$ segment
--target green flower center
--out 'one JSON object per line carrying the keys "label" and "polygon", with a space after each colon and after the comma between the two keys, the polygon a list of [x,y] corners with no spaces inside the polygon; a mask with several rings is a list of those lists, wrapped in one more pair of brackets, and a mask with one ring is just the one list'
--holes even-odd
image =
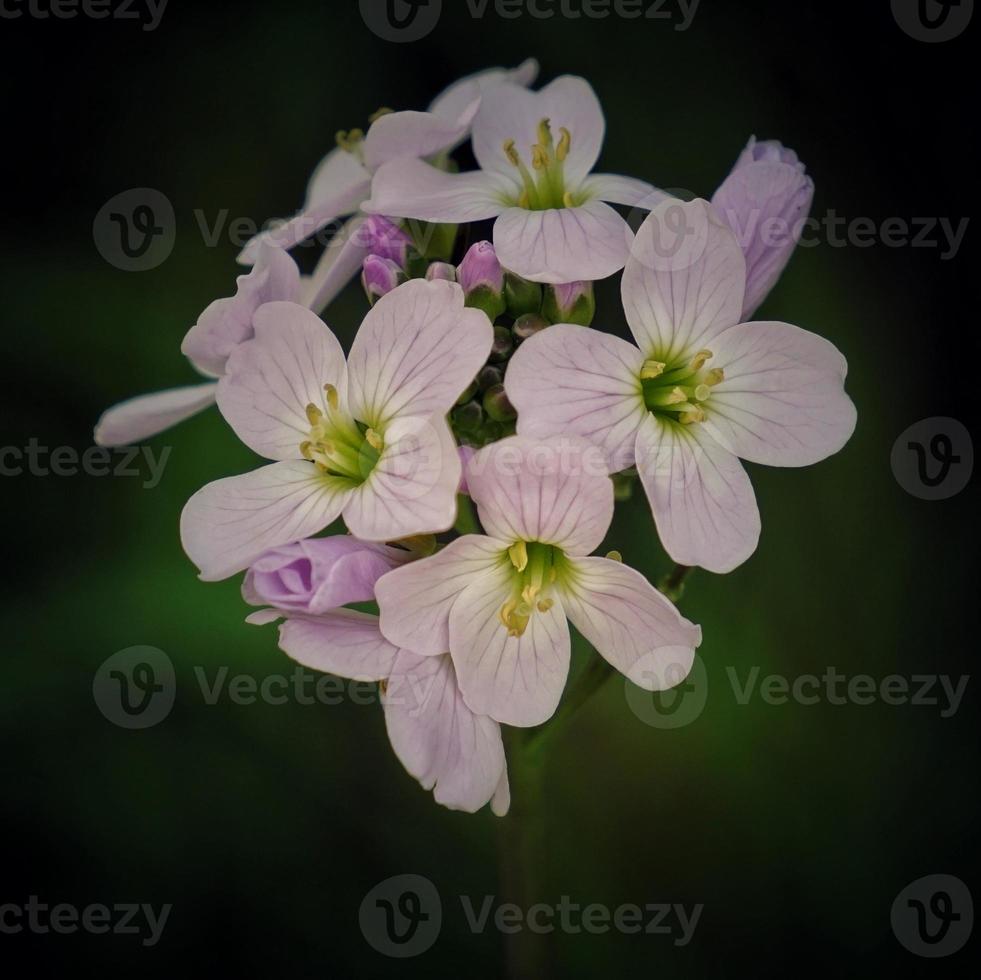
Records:
{"label": "green flower center", "polygon": [[560,129],[560,140],[555,144],[549,120],[544,118],[538,125],[538,142],[531,146],[531,170],[527,167],[512,138],[504,142],[503,150],[510,163],[517,169],[523,188],[514,202],[519,207],[529,210],[541,210],[571,208],[583,203],[583,197],[566,189],[564,166],[571,144],[571,133],[564,127]]}
{"label": "green flower center", "polygon": [[569,574],[568,562],[561,549],[539,542],[518,540],[505,553],[513,569],[512,578],[513,584],[511,594],[501,608],[499,615],[502,624],[510,636],[521,637],[535,612],[547,612],[555,604],[551,594],[554,585]]}
{"label": "green flower center", "polygon": [[714,356],[710,350],[699,350],[690,360],[671,363],[652,357],[644,362],[640,376],[645,407],[654,414],[684,424],[690,424],[704,421],[714,386],[724,380],[724,372],[719,368],[706,368],[706,363]]}
{"label": "green flower center", "polygon": [[321,472],[329,476],[343,478],[358,486],[367,479],[377,463],[384,448],[382,436],[373,429],[338,412],[338,395],[333,385],[324,385],[327,396],[328,408],[326,413],[311,402],[306,408],[307,418],[311,425],[309,436],[300,446],[301,455],[314,463]]}

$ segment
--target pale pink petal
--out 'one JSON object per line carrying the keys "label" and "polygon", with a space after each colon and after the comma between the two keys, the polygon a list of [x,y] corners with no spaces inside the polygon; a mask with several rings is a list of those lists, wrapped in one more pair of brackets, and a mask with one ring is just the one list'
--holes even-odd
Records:
{"label": "pale pink petal", "polygon": [[517,436],[498,441],[480,450],[469,464],[467,475],[469,492],[476,504],[481,523],[488,535],[502,541],[537,541],[556,546],[571,555],[587,555],[599,546],[612,521],[614,504],[613,489],[603,451],[579,437],[568,435],[561,438],[538,440]]}
{"label": "pale pink petal", "polygon": [[299,302],[318,315],[328,306],[361,269],[365,257],[368,253],[367,246],[360,233],[362,225],[366,219],[364,215],[359,214],[346,222],[325,248],[311,276],[304,277]]}
{"label": "pale pink petal", "polygon": [[672,199],[672,195],[658,189],[645,181],[627,176],[611,174],[594,174],[590,175],[580,187],[580,192],[590,198],[594,198],[611,203],[652,210],[663,201]]}
{"label": "pale pink petal", "polygon": [[734,326],[713,340],[714,357],[710,364],[724,369],[725,379],[712,390],[705,426],[715,439],[736,455],[753,462],[779,466],[805,466],[838,452],[850,438],[856,423],[856,409],[843,389],[843,357],[834,345],[815,334],[782,322],[755,322]]}
{"label": "pale pink petal", "polygon": [[539,69],[538,62],[533,58],[529,58],[513,69],[492,68],[483,70],[458,80],[449,86],[435,98],[429,107],[429,111],[446,120],[454,120],[492,88],[503,83],[509,83],[525,87],[531,85],[536,79]]}
{"label": "pale pink petal", "polygon": [[496,792],[506,767],[500,726],[488,717],[477,715],[467,707],[459,690],[451,658],[447,654],[437,657],[420,657],[406,651],[400,651],[383,697],[386,726],[394,751],[408,772],[427,790],[433,790],[436,802],[451,809],[475,812],[489,802]]}
{"label": "pale pink petal", "polygon": [[512,355],[505,379],[505,388],[509,399],[518,412],[517,430],[520,435],[537,439],[572,434],[580,436],[603,448],[611,473],[632,466],[636,433],[646,414],[640,377],[644,357],[636,347],[620,339],[590,328],[566,324],[556,324],[525,340]]}
{"label": "pale pink petal", "polygon": [[495,223],[493,239],[498,258],[504,267],[532,281],[554,284],[606,278],[623,268],[628,256],[632,234],[624,219],[608,205],[598,200],[591,200],[578,207],[546,210],[527,210],[513,206],[504,211]]}
{"label": "pale pink petal", "polygon": [[656,664],[665,668],[643,685],[649,689],[657,689],[658,680],[670,682],[664,686],[673,686],[686,678],[693,662],[694,651],[701,641],[701,630],[682,616],[674,605],[639,572],[619,562],[597,557],[573,558],[561,595],[561,602],[570,621],[592,646],[615,668],[632,679],[640,662],[646,670]]}
{"label": "pale pink petal", "polygon": [[760,532],[760,517],[751,483],[738,458],[716,442],[700,422],[686,426],[660,420],[651,414],[641,427],[636,444],[636,466],[650,503],[661,542],[672,559],[682,565],[698,566],[720,573],[731,571],[747,559],[756,549]]}
{"label": "pale pink petal", "polygon": [[[543,119],[549,120],[555,143],[559,141],[562,127],[569,131],[571,139],[568,153],[563,166],[567,186],[575,189],[591,171],[599,155],[604,136],[605,124],[601,106],[591,86],[581,77],[561,76],[537,92],[532,92],[514,85],[500,85],[485,93],[473,127],[472,141],[475,155],[481,169],[509,176],[516,171],[503,151],[504,143],[512,139],[526,166],[531,167],[531,147],[539,142],[538,127]],[[568,280],[587,277],[575,276]]]}
{"label": "pale pink petal", "polygon": [[739,321],[745,285],[745,260],[734,235],[704,199],[685,203],[673,200],[659,204],[639,228],[621,283],[623,305],[630,329],[644,354],[670,364],[710,343],[713,337]]}
{"label": "pale pink petal", "polygon": [[328,404],[324,385],[330,384],[336,387],[342,408],[346,389],[344,355],[338,340],[329,328],[311,311],[295,303],[275,302],[261,306],[254,316],[255,338],[237,347],[228,359],[226,374],[219,383],[218,404],[223,415],[242,441],[257,453],[271,459],[296,459],[300,457],[299,445],[309,438],[310,428],[305,406],[312,403],[326,413]]}
{"label": "pale pink petal", "polygon": [[493,328],[484,312],[464,306],[464,293],[457,283],[417,279],[408,281],[381,298],[367,314],[352,345],[348,362],[349,406],[354,418],[378,428],[397,416],[446,415],[486,361],[493,342]]}
{"label": "pale pink petal", "polygon": [[289,615],[280,627],[280,648],[300,664],[315,670],[358,681],[382,681],[389,677],[399,651],[384,639],[379,630],[376,617],[352,610],[338,609],[320,616]]}
{"label": "pale pink petal", "polygon": [[372,171],[389,161],[407,157],[429,157],[460,144],[467,136],[480,103],[478,96],[453,117],[444,117],[432,112],[405,111],[389,113],[380,117],[371,125],[364,142],[365,163]]}
{"label": "pale pink petal", "polygon": [[218,581],[244,569],[266,550],[306,538],[319,532],[338,517],[350,492],[349,483],[320,475],[312,463],[298,460],[269,464],[250,473],[212,482],[193,495],[185,506],[181,516],[180,533],[185,552],[198,567],[204,581]]}
{"label": "pale pink petal", "polygon": [[380,624],[383,634],[396,645],[426,656],[441,654],[449,649],[448,621],[450,608],[463,589],[478,575],[503,561],[508,544],[480,535],[465,535],[453,541],[434,555],[388,573],[378,580],[375,590],[380,612]]}
{"label": "pale pink petal", "polygon": [[403,217],[443,223],[466,223],[495,217],[508,207],[508,201],[516,199],[519,191],[514,182],[479,171],[451,174],[420,160],[402,159],[383,164],[374,175],[370,199],[361,206],[366,213],[378,213],[392,217]]}
{"label": "pale pink petal", "polygon": [[132,398],[118,404],[105,411],[96,425],[93,438],[96,444],[102,446],[117,446],[135,444],[147,439],[196,414],[215,403],[217,382],[208,382],[202,384],[166,390]]}
{"label": "pale pink petal", "polygon": [[506,816],[510,808],[511,796],[507,770],[506,766],[490,803],[492,812],[499,817]]}
{"label": "pale pink petal", "polygon": [[538,725],[548,720],[557,707],[568,676],[571,644],[565,615],[558,601],[546,612],[534,611],[522,636],[511,636],[499,617],[501,608],[512,596],[513,567],[500,565],[475,577],[451,607],[449,622],[450,649],[464,699],[475,713],[490,716],[501,723],[524,727]]}
{"label": "pale pink petal", "polygon": [[384,429],[384,450],[365,482],[356,489],[345,507],[343,515],[348,528],[355,536],[367,541],[388,541],[419,534],[436,533],[449,529],[456,519],[457,505],[456,497],[462,469],[453,435],[443,416],[398,418]]}

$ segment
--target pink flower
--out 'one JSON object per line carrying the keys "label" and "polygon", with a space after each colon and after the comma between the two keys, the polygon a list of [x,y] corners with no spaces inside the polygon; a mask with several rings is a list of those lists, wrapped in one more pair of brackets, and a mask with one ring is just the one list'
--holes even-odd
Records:
{"label": "pink flower", "polygon": [[568,620],[616,668],[650,690],[680,682],[689,671],[702,633],[639,573],[615,560],[588,556],[601,544],[613,517],[613,488],[600,452],[579,438],[539,442],[516,436],[497,442],[476,453],[468,468],[467,483],[486,534],[459,537],[435,555],[384,575],[376,584],[382,634],[394,644],[426,657],[450,651],[465,704],[474,712],[514,726],[531,726],[545,722],[556,709],[568,674],[570,658]]}
{"label": "pink flower", "polygon": [[342,514],[351,533],[366,541],[385,541],[448,529],[454,521],[461,465],[445,416],[486,360],[493,338],[492,326],[480,311],[464,309],[462,289],[454,283],[412,280],[380,299],[364,319],[346,362],[337,338],[317,316],[297,304],[278,302],[261,306],[254,316],[255,338],[233,350],[218,388],[218,408],[241,439],[258,454],[277,461],[245,475],[219,480],[198,491],[188,502],[181,517],[182,544],[206,580],[219,580],[243,569],[265,551],[315,535]]}
{"label": "pink flower", "polygon": [[677,562],[726,573],[745,561],[756,549],[761,523],[752,487],[739,459],[775,466],[808,466],[842,449],[857,422],[855,408],[844,391],[846,360],[832,344],[808,331],[780,322],[740,323],[746,280],[746,262],[734,236],[706,201],[662,203],[643,223],[623,275],[621,300],[637,346],[589,328],[562,324],[552,326],[523,342],[511,360],[505,381],[507,393],[519,413],[518,434],[540,438],[572,432],[587,437],[603,449],[612,472],[636,464],[665,550]]}
{"label": "pink flower", "polygon": [[666,196],[644,182],[626,177],[590,173],[600,153],[606,122],[595,94],[585,79],[564,75],[536,93],[505,82],[486,92],[473,123],[473,149],[481,170],[453,175],[415,158],[381,165],[373,177],[371,199],[363,205],[365,211],[437,222],[460,223],[495,218],[494,245],[502,266],[535,282],[558,283],[605,278],[624,267],[632,235],[625,221],[606,202],[651,208]]}

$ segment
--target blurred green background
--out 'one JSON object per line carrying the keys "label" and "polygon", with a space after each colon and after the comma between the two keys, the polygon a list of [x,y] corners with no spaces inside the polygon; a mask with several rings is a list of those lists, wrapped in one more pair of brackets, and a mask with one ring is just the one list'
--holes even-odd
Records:
{"label": "blurred green background", "polygon": [[[668,20],[470,17],[466,3],[446,3],[438,28],[416,44],[391,44],[368,31],[354,2],[224,5],[171,1],[156,31],[115,20],[4,20],[0,36],[6,86],[2,287],[3,446],[88,446],[99,412],[125,396],[194,380],[177,347],[207,303],[233,291],[235,246],[226,235],[210,248],[195,214],[267,220],[299,206],[307,176],[340,130],[363,125],[378,105],[420,109],[451,80],[482,67],[539,57],[544,79],[575,72],[592,81],[608,115],[602,168],[710,196],[752,133],[797,149],[818,186],[813,213],[873,218],[972,215],[978,159],[971,139],[968,34],[947,44],[921,44],[900,31],[885,4],[701,2],[687,31]],[[543,902],[705,904],[691,943],[677,947],[670,936],[556,935],[556,976],[708,977],[892,970],[906,977],[963,969],[964,954],[932,962],[908,954],[889,929],[892,900],[909,881],[939,871],[975,881],[966,855],[978,813],[976,691],[972,684],[952,718],[933,706],[738,703],[728,676],[818,674],[970,674],[976,648],[975,487],[943,502],[919,501],[900,488],[889,467],[893,440],[921,417],[950,415],[968,424],[976,409],[973,227],[957,257],[943,261],[940,248],[801,248],[761,313],[824,334],[847,355],[859,429],[842,454],[805,471],[751,468],[764,522],[759,552],[731,576],[693,575],[681,608],[703,627],[708,700],[690,724],[672,730],[645,723],[629,706],[622,681],[611,681],[551,745],[544,777]],[[181,505],[203,483],[257,463],[213,410],[152,441],[155,452],[173,447],[160,485],[148,490],[135,478],[4,476],[3,632],[6,650],[0,726],[5,746],[0,901],[173,903],[161,942],[146,950],[135,936],[0,935],[0,961],[22,954],[46,971],[80,965],[159,976],[183,967],[311,976],[500,976],[501,935],[470,933],[458,897],[497,894],[494,816],[445,812],[405,774],[389,748],[378,705],[206,704],[194,668],[263,677],[293,671],[271,628],[246,627],[238,580],[203,585],[178,544]],[[444,899],[441,938],[419,959],[387,960],[370,949],[357,926],[360,900],[378,881],[408,871],[432,879]],[[127,732],[101,716],[90,693],[96,669],[110,654],[139,643],[161,648],[174,662],[179,690],[171,716],[151,729]],[[92,217],[111,196],[132,187],[158,188],[174,203],[178,238],[169,260],[149,272],[120,272],[93,247]],[[606,545],[652,577],[668,568],[641,495],[621,508]],[[348,343],[365,306],[355,283],[326,315]],[[615,281],[601,288],[597,325],[621,332]]]}

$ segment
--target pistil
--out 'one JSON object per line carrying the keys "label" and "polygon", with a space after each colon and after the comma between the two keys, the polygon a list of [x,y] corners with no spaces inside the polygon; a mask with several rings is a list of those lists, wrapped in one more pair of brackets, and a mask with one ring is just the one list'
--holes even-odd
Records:
{"label": "pistil", "polygon": [[646,408],[653,413],[685,425],[704,421],[707,416],[706,409],[710,403],[712,388],[724,380],[724,371],[720,368],[707,369],[706,364],[714,357],[711,350],[701,349],[687,360],[673,364],[653,358],[646,359],[641,368],[640,377]]}

